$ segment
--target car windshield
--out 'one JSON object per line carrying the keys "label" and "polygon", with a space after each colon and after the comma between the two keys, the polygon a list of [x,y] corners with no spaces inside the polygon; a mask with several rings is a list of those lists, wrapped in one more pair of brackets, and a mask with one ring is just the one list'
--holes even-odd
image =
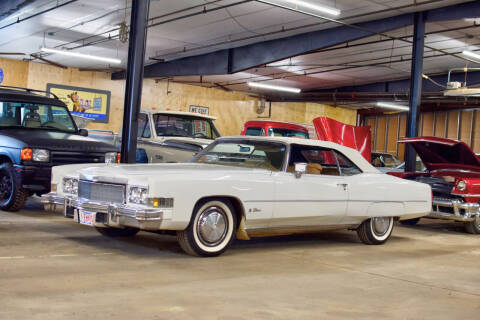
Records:
{"label": "car windshield", "polygon": [[282,143],[273,142],[259,141],[244,139],[234,140],[216,141],[194,157],[191,161],[198,163],[216,164],[230,166],[252,168],[259,168],[274,171],[281,171],[283,167],[286,147]]}
{"label": "car windshield", "polygon": [[212,120],[193,116],[185,115],[163,114],[154,114],[153,116],[154,124],[157,136],[170,136],[185,137],[209,139],[216,139],[220,135],[213,124]]}
{"label": "car windshield", "polygon": [[66,107],[45,105],[32,103],[14,102],[0,102],[0,128],[24,128],[48,130],[63,131],[61,132],[75,133],[77,129]]}
{"label": "car windshield", "polygon": [[292,137],[300,138],[309,139],[309,137],[308,133],[303,131],[291,129],[281,128],[269,128],[268,131],[268,135],[271,136]]}

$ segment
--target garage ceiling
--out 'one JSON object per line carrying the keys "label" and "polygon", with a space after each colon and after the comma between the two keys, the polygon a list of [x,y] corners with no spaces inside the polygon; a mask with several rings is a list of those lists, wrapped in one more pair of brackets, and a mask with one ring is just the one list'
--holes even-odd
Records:
{"label": "garage ceiling", "polygon": [[[11,58],[33,59],[32,54],[65,66],[114,71],[126,66],[128,43],[119,42],[119,24],[125,21],[129,23],[131,1],[115,0],[88,0],[66,1],[39,0],[26,2],[16,11],[0,21],[0,53],[25,53],[25,55],[7,55]],[[265,41],[313,31],[334,28],[339,24],[255,1],[229,0],[151,0],[150,27],[148,31],[146,65]],[[300,88],[306,92],[410,77],[411,44],[381,36],[372,36],[333,47],[271,63],[228,75],[168,77],[168,80],[204,86],[258,93],[265,92],[250,89],[246,83],[250,81],[260,81],[265,83]],[[386,1],[382,0],[307,0],[313,3],[341,9],[341,15],[335,18],[348,23],[370,21],[414,11],[422,11],[470,1],[436,0],[417,1],[411,0]],[[480,47],[480,30],[475,19],[426,23],[426,45],[450,53],[458,53],[465,49],[475,51]],[[425,48],[424,74],[446,73],[450,68],[470,66],[479,68],[480,64]],[[70,49],[81,53],[121,59],[123,64],[113,66],[105,63],[68,57],[57,54],[40,54],[40,48]],[[385,32],[390,36],[411,40],[412,26]],[[270,0],[275,3],[286,5],[283,0]]]}

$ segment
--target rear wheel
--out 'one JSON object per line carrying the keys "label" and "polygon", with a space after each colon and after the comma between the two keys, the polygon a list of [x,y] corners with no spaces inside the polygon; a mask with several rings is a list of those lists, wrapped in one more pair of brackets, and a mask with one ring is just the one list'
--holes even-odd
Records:
{"label": "rear wheel", "polygon": [[369,245],[379,245],[385,243],[388,239],[392,233],[393,227],[393,217],[375,217],[367,220],[362,223],[357,230],[357,234],[362,242]]}
{"label": "rear wheel", "polygon": [[480,217],[477,216],[473,221],[465,223],[465,229],[468,233],[473,234],[480,234]]}
{"label": "rear wheel", "polygon": [[196,256],[217,256],[226,251],[233,239],[236,228],[236,218],[234,214],[234,210],[231,204],[228,200],[220,199],[213,199],[201,202],[195,206],[189,226],[185,230],[177,232],[177,238],[181,247],[186,253]]}
{"label": "rear wheel", "polygon": [[0,210],[13,211],[17,211],[24,207],[24,205],[27,200],[29,196],[29,192],[25,189],[22,188],[20,179],[19,178],[14,171],[14,169],[11,163],[5,163],[0,165]]}
{"label": "rear wheel", "polygon": [[96,227],[96,230],[103,235],[111,237],[130,237],[136,235],[140,230],[136,228],[125,228],[121,229],[117,228],[106,228]]}
{"label": "rear wheel", "polygon": [[413,226],[417,224],[420,220],[420,218],[413,218],[415,219],[401,220],[400,222],[401,224],[409,226]]}

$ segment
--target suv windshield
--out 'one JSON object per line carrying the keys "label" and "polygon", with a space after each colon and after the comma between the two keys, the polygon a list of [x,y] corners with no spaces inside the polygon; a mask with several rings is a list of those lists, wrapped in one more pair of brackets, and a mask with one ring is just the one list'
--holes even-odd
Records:
{"label": "suv windshield", "polygon": [[199,118],[191,116],[168,114],[153,114],[154,125],[157,136],[168,136],[187,137],[209,139],[216,139],[219,135],[211,120],[204,118]]}
{"label": "suv windshield", "polygon": [[0,128],[11,128],[16,127],[62,131],[70,133],[76,133],[76,127],[66,107],[45,105],[32,103],[14,102],[0,102]]}
{"label": "suv windshield", "polygon": [[282,170],[285,154],[286,146],[277,142],[268,142],[243,139],[233,140],[229,140],[217,141],[208,146],[208,147],[192,158],[191,162],[201,163],[216,164],[230,166],[252,168],[259,168],[274,171],[278,171]]}
{"label": "suv windshield", "polygon": [[271,136],[293,137],[300,138],[309,139],[309,136],[307,132],[305,132],[298,130],[282,128],[269,128],[268,131],[268,135]]}

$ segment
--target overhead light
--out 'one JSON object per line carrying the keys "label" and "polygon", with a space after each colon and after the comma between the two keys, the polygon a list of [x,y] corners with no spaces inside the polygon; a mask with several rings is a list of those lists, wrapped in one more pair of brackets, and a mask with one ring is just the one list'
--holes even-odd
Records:
{"label": "overhead light", "polygon": [[300,93],[301,91],[301,89],[289,87],[280,86],[272,85],[265,84],[256,82],[247,82],[248,86],[253,87],[278,91],[282,91],[296,93]]}
{"label": "overhead light", "polygon": [[69,51],[64,50],[60,50],[43,47],[42,46],[41,51],[51,53],[61,54],[64,55],[69,56],[94,60],[111,63],[114,64],[120,64],[121,60],[119,59],[96,56]]}
{"label": "overhead light", "polygon": [[305,1],[297,0],[281,0],[295,5],[326,13],[332,15],[336,16],[340,15],[341,11],[337,9],[329,7],[313,4]]}
{"label": "overhead light", "polygon": [[470,51],[464,50],[462,53],[462,54],[478,60],[480,61],[480,55],[476,53]]}
{"label": "overhead light", "polygon": [[408,111],[410,110],[409,107],[395,104],[391,103],[383,102],[377,102],[376,106],[386,108],[397,110]]}

